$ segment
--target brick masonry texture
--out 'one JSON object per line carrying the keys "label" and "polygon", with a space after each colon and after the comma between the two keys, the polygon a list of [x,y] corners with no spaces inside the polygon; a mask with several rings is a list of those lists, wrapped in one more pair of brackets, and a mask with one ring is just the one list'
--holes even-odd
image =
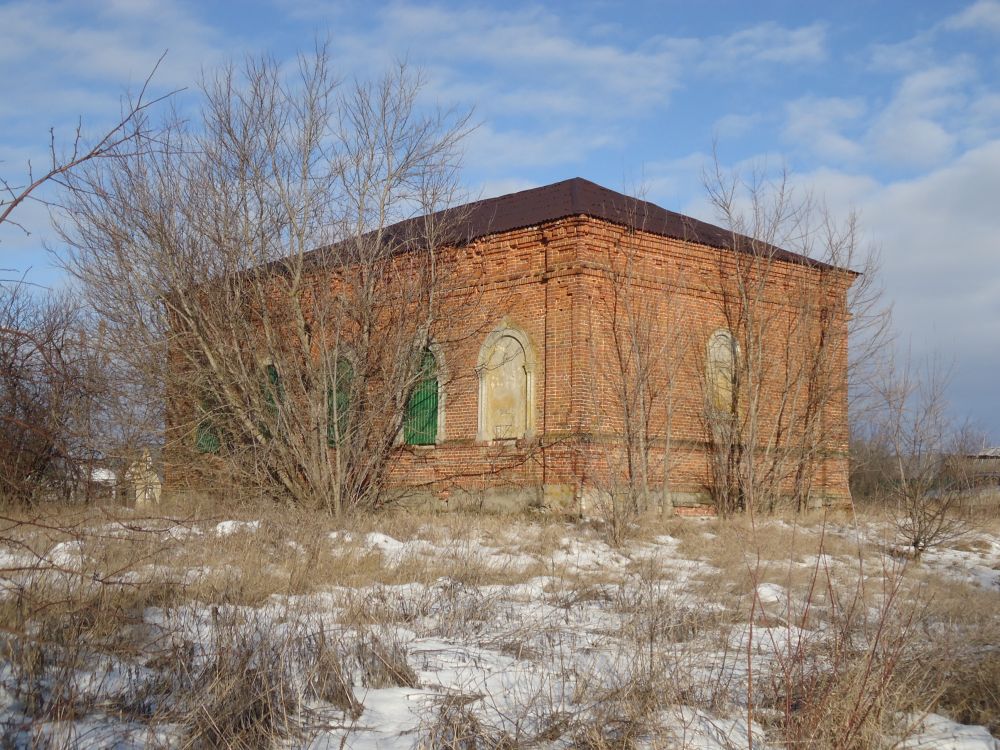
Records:
{"label": "brick masonry texture", "polygon": [[[623,414],[618,396],[622,382],[615,318],[626,305],[633,319],[641,318],[664,359],[650,386],[662,396],[651,411],[650,473],[666,504],[679,514],[713,513],[707,489],[711,481],[705,401],[706,348],[713,331],[733,326],[726,313],[735,293],[731,282],[753,262],[733,252],[628,228],[605,220],[579,215],[482,237],[442,255],[461,281],[452,287],[444,303],[444,317],[462,318],[463,324],[481,333],[442,347],[445,367],[443,437],[436,446],[400,446],[389,480],[406,502],[507,509],[531,504],[580,510],[590,493],[621,479]],[[835,337],[826,381],[832,392],[823,402],[817,449],[811,464],[817,503],[849,503],[846,371],[847,356],[845,295],[853,277],[849,272],[783,261],[755,265],[753,273],[767,273],[757,305],[765,363],[761,371],[761,425],[779,424],[778,405],[790,403],[788,371],[801,365],[818,334],[812,322],[802,323],[802,306],[826,299],[833,319],[826,322],[826,335]],[[525,334],[537,362],[534,374],[534,436],[514,441],[477,440],[479,405],[477,363],[485,336],[503,326],[515,327]],[[166,489],[197,486],[197,462],[213,460],[190,450],[190,440],[171,442]]]}

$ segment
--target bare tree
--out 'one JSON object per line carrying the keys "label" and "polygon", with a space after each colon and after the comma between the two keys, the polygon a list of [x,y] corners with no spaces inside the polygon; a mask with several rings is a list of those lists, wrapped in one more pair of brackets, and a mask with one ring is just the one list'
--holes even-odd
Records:
{"label": "bare tree", "polygon": [[948,375],[937,363],[931,362],[920,374],[909,363],[886,369],[878,388],[882,409],[870,422],[866,443],[887,459],[877,464],[882,473],[876,485],[876,498],[890,509],[897,530],[917,560],[925,550],[957,538],[969,530],[960,513],[961,505],[972,487],[972,474],[966,458],[982,441],[982,436],[969,425],[957,423],[950,414],[946,394]]}
{"label": "bare tree", "polygon": [[70,173],[88,162],[120,153],[123,146],[144,139],[155,139],[155,133],[147,129],[146,111],[173,95],[176,91],[150,99],[147,95],[149,86],[166,52],[157,62],[136,96],[127,98],[118,122],[91,144],[85,143],[82,121],[78,123],[67,152],[61,152],[56,140],[54,127],[49,130],[49,161],[40,172],[29,162],[24,177],[20,179],[0,176],[0,224],[7,223],[15,224],[27,233],[26,228],[14,221],[11,216],[21,203],[36,197],[36,191],[48,182],[57,182],[64,186]]}
{"label": "bare tree", "polygon": [[464,333],[461,316],[441,313],[446,296],[455,310],[473,290],[447,295],[454,265],[440,254],[451,228],[435,209],[448,205],[455,194],[459,142],[468,128],[467,114],[423,111],[416,102],[421,83],[402,64],[375,83],[340,84],[331,68],[326,47],[319,47],[290,75],[272,58],[252,59],[226,69],[203,84],[204,106],[197,129],[176,120],[167,123],[155,145],[132,141],[70,178],[68,217],[59,228],[71,251],[66,265],[86,291],[88,301],[107,322],[109,342],[148,385],[147,397],[166,403],[166,470],[173,484],[236,485],[336,514],[387,503],[387,470],[413,393],[433,365],[427,353]]}
{"label": "bare tree", "polygon": [[[786,173],[771,181],[760,173],[726,175],[716,163],[714,172],[705,179],[710,199],[730,233],[733,252],[719,254],[718,277],[719,288],[718,319],[727,338],[707,353],[708,364],[701,373],[705,394],[704,423],[711,445],[711,489],[720,512],[773,508],[783,498],[799,510],[824,499],[824,485],[836,472],[846,486],[848,438],[846,427],[850,384],[860,378],[884,341],[889,316],[881,305],[874,254],[861,241],[856,215],[838,223],[822,203],[793,189]],[[848,359],[848,340],[858,343]]]}
{"label": "bare tree", "polygon": [[96,460],[104,458],[98,450],[101,400],[106,393],[107,379],[86,334],[86,320],[80,305],[64,294],[43,293],[24,284],[5,283],[0,286],[0,468],[0,497],[9,500],[30,501],[45,497],[68,499],[92,472]]}
{"label": "bare tree", "polygon": [[[677,405],[678,380],[690,344],[689,327],[683,324],[683,312],[670,289],[651,295],[651,276],[639,231],[623,228],[615,241],[609,245],[602,269],[602,292],[594,301],[592,321],[596,328],[591,337],[592,371],[601,382],[590,383],[597,422],[593,425],[596,445],[587,446],[587,481],[594,489],[593,501],[606,523],[613,543],[621,543],[629,527],[642,512],[669,507],[670,475],[677,461],[672,419]],[[670,280],[675,287],[683,284],[681,279]],[[636,225],[642,226],[642,217],[636,217]]]}
{"label": "bare tree", "polygon": [[[0,372],[3,384],[0,420],[3,424],[0,494],[24,500],[57,491],[67,497],[84,476],[88,476],[100,451],[97,446],[101,407],[97,393],[106,387],[107,362],[100,362],[84,309],[67,295],[44,292],[22,278],[0,282]],[[125,148],[153,144],[158,136],[147,120],[147,110],[177,92],[150,98],[149,88],[162,56],[135,96],[126,97],[118,122],[89,144],[85,139],[82,121],[77,125],[68,150],[61,150],[53,128],[49,132],[49,160],[40,172],[30,161],[22,178],[0,175],[0,224],[12,224],[28,234],[28,229],[13,218],[15,212],[26,200],[45,202],[38,195],[48,182],[66,187],[72,174],[90,163],[122,153]]]}

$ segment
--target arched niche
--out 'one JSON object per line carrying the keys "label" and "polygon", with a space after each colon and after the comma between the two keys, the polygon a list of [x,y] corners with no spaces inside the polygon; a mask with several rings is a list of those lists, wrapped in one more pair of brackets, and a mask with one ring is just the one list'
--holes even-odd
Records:
{"label": "arched niche", "polygon": [[508,440],[531,438],[534,434],[534,384],[536,361],[533,348],[526,334],[520,329],[505,321],[488,335],[480,351],[477,367],[479,387],[479,399],[477,439],[481,441]]}
{"label": "arched niche", "polygon": [[737,382],[739,354],[739,347],[731,331],[727,329],[718,329],[709,338],[706,355],[706,376],[709,405],[716,414],[732,414],[734,406],[734,392]]}

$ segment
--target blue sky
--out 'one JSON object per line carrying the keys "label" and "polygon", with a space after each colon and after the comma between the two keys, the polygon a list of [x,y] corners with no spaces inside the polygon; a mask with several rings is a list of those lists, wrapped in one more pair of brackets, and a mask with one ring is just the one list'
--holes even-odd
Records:
{"label": "blue sky", "polygon": [[[935,354],[954,365],[952,397],[957,414],[974,418],[1000,442],[1000,56],[1000,0],[913,2],[653,2],[625,4],[609,2],[461,4],[261,0],[237,3],[164,0],[17,0],[0,4],[0,169],[7,178],[21,174],[27,160],[44,161],[48,127],[65,143],[79,115],[91,134],[110,123],[123,90],[140,82],[163,50],[170,50],[155,82],[162,89],[191,85],[201,73],[236,55],[268,51],[281,59],[327,35],[345,76],[371,76],[401,56],[424,70],[427,102],[474,106],[479,127],[467,142],[465,181],[471,195],[493,195],[579,175],[616,189],[644,183],[649,200],[712,221],[700,179],[715,142],[727,167],[757,162],[789,166],[796,182],[824,196],[835,213],[859,209],[867,238],[881,249],[884,281],[901,340],[918,356]],[[45,209],[35,204],[18,215],[33,234],[0,227],[0,267],[29,272],[38,283],[60,283],[41,245],[53,242]]]}

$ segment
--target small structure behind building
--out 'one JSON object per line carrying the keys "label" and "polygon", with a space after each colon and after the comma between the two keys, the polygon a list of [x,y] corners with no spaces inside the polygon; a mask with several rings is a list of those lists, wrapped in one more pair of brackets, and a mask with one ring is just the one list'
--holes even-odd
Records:
{"label": "small structure behind building", "polygon": [[971,483],[978,486],[990,485],[1000,488],[1000,447],[989,447],[985,447],[966,456],[969,466]]}
{"label": "small structure behind building", "polygon": [[114,470],[106,466],[91,466],[86,476],[86,480],[82,489],[82,499],[86,502],[109,500],[113,502],[117,499],[117,476]]}
{"label": "small structure behind building", "polygon": [[152,456],[148,449],[143,449],[141,456],[129,466],[125,474],[125,481],[129,498],[136,508],[152,507],[158,504],[160,499],[161,481],[153,466]]}

